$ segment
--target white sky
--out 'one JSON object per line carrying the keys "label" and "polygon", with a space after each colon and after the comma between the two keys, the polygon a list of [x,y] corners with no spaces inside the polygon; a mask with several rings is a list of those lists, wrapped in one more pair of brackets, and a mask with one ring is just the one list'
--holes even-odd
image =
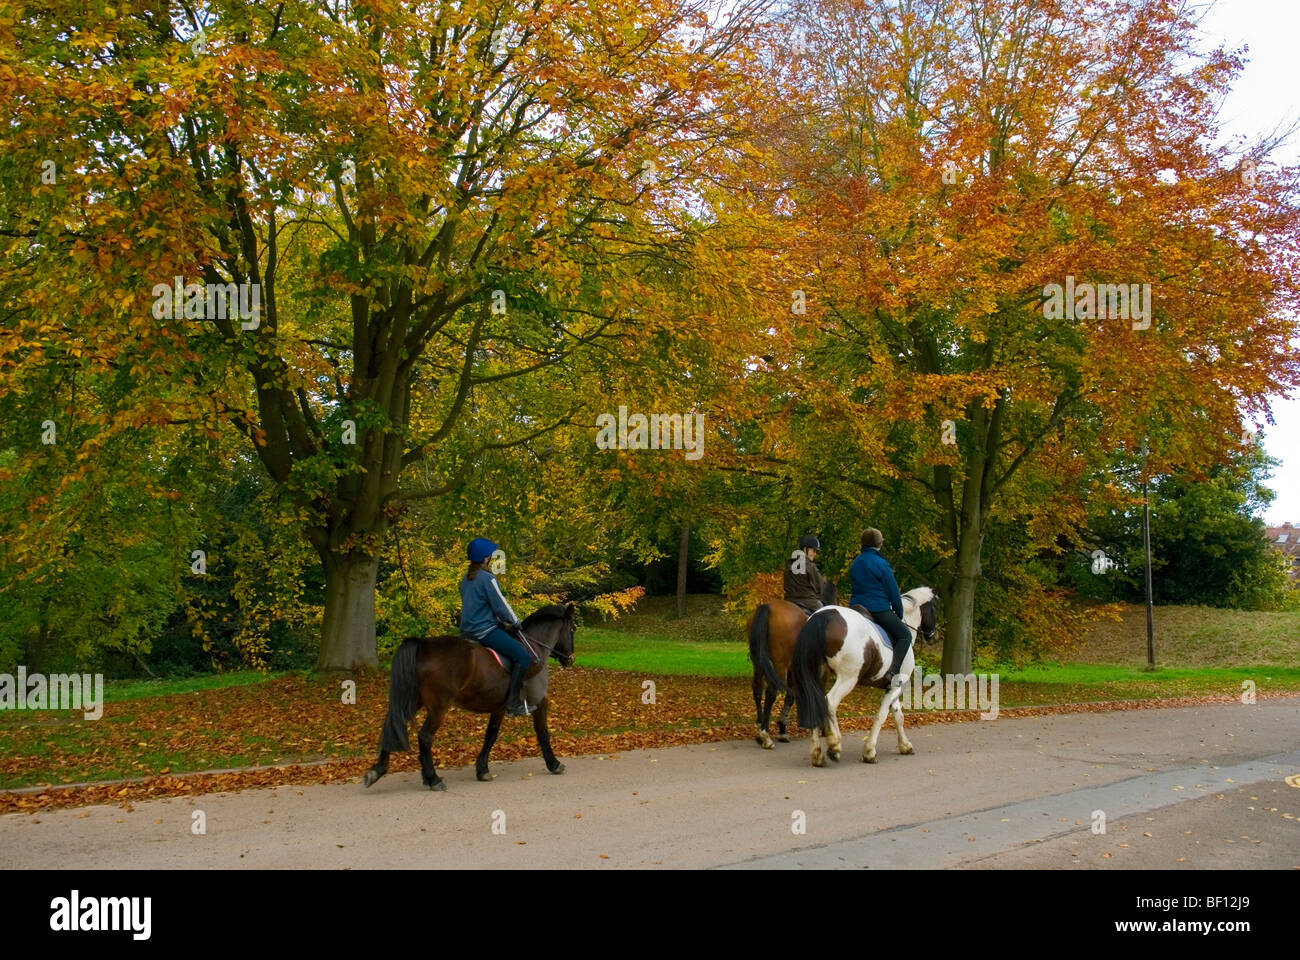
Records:
{"label": "white sky", "polygon": [[[1223,136],[1243,135],[1253,139],[1295,119],[1300,112],[1297,100],[1300,84],[1296,43],[1300,33],[1300,0],[1219,0],[1209,10],[1201,26],[1207,41],[1225,41],[1230,48],[1248,47],[1244,56],[1248,63],[1224,103],[1221,118]],[[1300,523],[1300,397],[1293,395],[1273,400],[1274,425],[1262,425],[1264,450],[1281,462],[1268,484],[1278,495],[1264,516],[1267,524]],[[1300,162],[1300,142],[1294,139],[1276,152],[1274,159],[1288,164]]]}

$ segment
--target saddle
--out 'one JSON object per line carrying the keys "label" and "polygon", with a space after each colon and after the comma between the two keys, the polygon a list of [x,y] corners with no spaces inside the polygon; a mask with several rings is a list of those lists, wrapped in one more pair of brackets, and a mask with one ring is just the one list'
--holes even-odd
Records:
{"label": "saddle", "polygon": [[[876,673],[880,672],[884,667],[884,661],[877,647],[872,646],[867,652],[859,677],[859,683],[866,684],[885,690],[889,688],[890,684],[887,675],[874,679]],[[875,626],[876,632],[886,649],[890,651],[892,659],[893,642],[887,631],[883,629],[864,607],[852,604],[851,608],[860,614]]]}
{"label": "saddle", "polygon": [[499,665],[509,673],[509,670],[498,653],[489,647],[487,647],[478,640],[467,634],[460,634],[461,639],[474,645],[482,647],[488,651],[496,660]]}
{"label": "saddle", "polygon": [[[475,645],[480,646],[487,650],[495,659],[502,669],[509,673],[510,668],[496,651],[467,634],[460,634],[461,639]],[[528,652],[530,664],[535,665],[540,662],[530,644],[523,644],[525,650]]]}
{"label": "saddle", "polygon": [[[879,627],[879,623],[874,618],[866,608],[860,605],[851,605],[850,609],[852,609],[860,614],[866,619]],[[892,652],[893,648],[893,639],[885,629],[881,628],[876,631],[881,637],[886,648]]]}

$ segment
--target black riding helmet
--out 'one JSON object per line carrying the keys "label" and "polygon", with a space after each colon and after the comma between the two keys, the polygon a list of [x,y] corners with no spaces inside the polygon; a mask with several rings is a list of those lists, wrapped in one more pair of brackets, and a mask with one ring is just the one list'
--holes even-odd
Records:
{"label": "black riding helmet", "polygon": [[802,549],[814,549],[820,551],[821,547],[817,537],[810,534],[800,538],[798,546]]}

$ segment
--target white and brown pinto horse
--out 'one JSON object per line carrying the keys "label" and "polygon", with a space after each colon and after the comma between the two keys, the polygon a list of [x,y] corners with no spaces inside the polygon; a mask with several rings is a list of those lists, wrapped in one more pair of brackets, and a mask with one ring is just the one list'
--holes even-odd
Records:
{"label": "white and brown pinto horse", "polygon": [[[893,656],[888,634],[859,608],[830,606],[817,610],[800,630],[792,663],[793,685],[800,726],[812,730],[811,762],[815,766],[824,766],[827,754],[834,761],[840,760],[841,739],[836,710],[845,696],[861,681],[885,690],[875,721],[864,743],[862,761],[875,763],[877,738],[887,715],[892,711],[897,732],[900,754],[913,754],[913,747],[904,734],[901,701],[902,686],[890,687],[886,678]],[[905,685],[915,665],[914,650],[918,632],[928,643],[936,633],[936,599],[933,589],[922,586],[903,594],[904,620],[914,636],[898,673]],[[828,694],[824,690],[824,670],[828,669],[836,678]]]}

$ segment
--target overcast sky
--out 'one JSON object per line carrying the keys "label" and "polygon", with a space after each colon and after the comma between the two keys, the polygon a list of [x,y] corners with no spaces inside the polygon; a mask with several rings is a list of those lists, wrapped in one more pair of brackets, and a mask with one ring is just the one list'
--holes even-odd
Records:
{"label": "overcast sky", "polygon": [[[1219,0],[1208,11],[1202,26],[1208,41],[1226,41],[1231,48],[1246,46],[1247,65],[1224,104],[1221,119],[1224,137],[1241,134],[1252,137],[1295,119],[1300,112],[1300,50],[1296,49],[1300,31],[1300,0]],[[1300,525],[1300,399],[1293,395],[1273,400],[1274,425],[1263,426],[1263,441],[1266,451],[1281,462],[1268,484],[1278,495],[1264,517],[1270,526],[1288,521]],[[1290,164],[1300,161],[1300,144],[1294,140],[1276,153],[1275,159]]]}

